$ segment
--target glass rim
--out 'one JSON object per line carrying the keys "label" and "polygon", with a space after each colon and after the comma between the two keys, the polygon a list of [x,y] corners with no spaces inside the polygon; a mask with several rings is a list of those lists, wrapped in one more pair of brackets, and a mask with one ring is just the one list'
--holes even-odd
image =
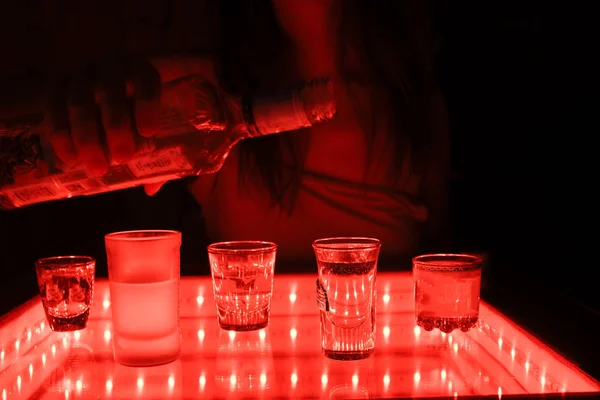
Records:
{"label": "glass rim", "polygon": [[[381,246],[381,240],[369,237],[332,237],[328,238],[316,239],[311,246],[315,249],[334,251],[364,250],[375,249]],[[352,244],[352,247],[348,247],[347,244]]]}
{"label": "glass rim", "polygon": [[62,269],[67,268],[86,267],[91,265],[95,266],[96,261],[94,257],[89,256],[75,255],[69,255],[65,256],[58,256],[46,257],[36,260],[35,265],[36,268],[49,269]]}
{"label": "glass rim", "polygon": [[121,231],[109,233],[105,235],[105,240],[118,241],[144,242],[151,241],[162,240],[171,238],[176,237],[181,237],[181,232],[173,230],[135,230]]}
{"label": "glass rim", "polygon": [[[276,243],[267,241],[239,240],[241,241],[232,241],[216,242],[207,246],[208,253],[213,254],[241,254],[266,253],[276,251],[278,247]],[[243,247],[245,245],[248,247]]]}
{"label": "glass rim", "polygon": [[[412,259],[414,268],[415,267],[435,268],[437,270],[463,270],[478,269],[482,267],[483,259],[478,255],[466,253],[433,253],[431,254],[425,254],[417,256]],[[456,264],[448,266],[447,261],[454,261]]]}

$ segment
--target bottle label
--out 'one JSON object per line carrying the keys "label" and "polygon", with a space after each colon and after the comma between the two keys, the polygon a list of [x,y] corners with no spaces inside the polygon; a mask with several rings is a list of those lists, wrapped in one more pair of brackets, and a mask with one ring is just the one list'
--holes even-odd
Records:
{"label": "bottle label", "polygon": [[0,192],[5,198],[10,199],[9,203],[19,206],[53,200],[83,194],[87,195],[105,192],[109,186],[113,190],[124,189],[147,183],[170,180],[179,178],[183,172],[192,170],[192,166],[188,163],[182,153],[180,148],[171,148],[157,151],[153,153],[138,157],[127,165],[119,165],[110,167],[109,171],[100,177],[91,176],[83,169],[76,169],[62,173],[48,175],[40,179],[25,181],[11,187],[4,187]]}
{"label": "bottle label", "polygon": [[[80,194],[89,194],[101,191],[107,185],[96,178],[88,176],[85,170],[77,170],[66,173],[48,176],[37,182],[33,182],[29,184],[21,184],[16,187],[3,190],[4,195],[13,199],[15,203],[24,205],[53,200],[58,198],[69,197]],[[133,176],[129,173],[129,177]]]}
{"label": "bottle label", "polygon": [[181,172],[192,169],[192,167],[186,160],[182,153],[180,148],[171,148],[162,150],[138,158],[126,165],[136,178],[141,178],[158,174],[163,174],[171,172]]}
{"label": "bottle label", "polygon": [[57,187],[51,183],[40,183],[18,188],[7,193],[9,194],[21,203],[26,204],[45,201],[54,199],[59,193],[60,188]]}

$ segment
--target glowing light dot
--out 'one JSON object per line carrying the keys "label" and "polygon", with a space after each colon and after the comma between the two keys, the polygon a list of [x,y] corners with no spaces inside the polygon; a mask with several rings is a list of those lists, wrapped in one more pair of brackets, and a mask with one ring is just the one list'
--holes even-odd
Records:
{"label": "glowing light dot", "polygon": [[108,379],[105,385],[107,393],[111,394],[110,393],[112,392],[113,384],[112,380]]}
{"label": "glowing light dot", "polygon": [[102,304],[104,309],[108,309],[110,306],[110,301],[108,299],[104,299]]}
{"label": "glowing light dot", "polygon": [[295,293],[292,293],[289,295],[290,303],[293,304],[295,303],[297,299],[297,295]]}
{"label": "glowing light dot", "polygon": [[421,328],[419,326],[415,326],[413,330],[416,337],[420,336],[421,332]]}
{"label": "glowing light dot", "polygon": [[383,334],[386,340],[387,338],[388,340],[390,333],[390,327],[388,326],[384,326],[383,329]]}
{"label": "glowing light dot", "polygon": [[175,378],[173,376],[169,376],[168,381],[168,385],[169,389],[173,389],[175,385]]}
{"label": "glowing light dot", "polygon": [[140,390],[143,389],[144,385],[144,381],[142,377],[139,377],[137,380],[136,384],[138,389]]}
{"label": "glowing light dot", "polygon": [[197,296],[196,301],[199,307],[200,306],[204,303],[204,297],[202,295],[198,295],[200,296]]}
{"label": "glowing light dot", "polygon": [[421,376],[420,372],[415,372],[413,378],[415,383],[416,383],[420,382]]}
{"label": "glowing light dot", "polygon": [[390,295],[388,294],[384,294],[382,298],[384,303],[385,304],[387,305],[389,303],[390,299]]}

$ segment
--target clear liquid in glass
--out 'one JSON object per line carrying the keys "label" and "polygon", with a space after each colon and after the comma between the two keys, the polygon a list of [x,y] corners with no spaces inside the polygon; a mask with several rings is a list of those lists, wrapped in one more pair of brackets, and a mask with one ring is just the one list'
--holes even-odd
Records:
{"label": "clear liquid in glass", "polygon": [[164,281],[147,283],[128,283],[110,282],[113,326],[113,340],[114,352],[116,361],[124,365],[135,366],[142,366],[159,365],[176,360],[180,354],[181,337],[178,318],[179,291],[178,278]]}
{"label": "clear liquid in glass", "polygon": [[89,315],[89,309],[93,295],[94,269],[87,266],[81,266],[38,270],[38,282],[43,306],[50,326],[53,331],[72,331],[82,329],[86,327]]}
{"label": "clear liquid in glass", "polygon": [[237,263],[230,263],[213,269],[213,284],[219,324],[222,329],[238,331],[250,331],[264,328],[268,325],[269,319],[273,279],[273,260],[262,263],[243,262]]}
{"label": "clear liquid in glass", "polygon": [[367,358],[374,352],[375,340],[376,261],[358,262],[328,262],[318,261],[319,271],[319,280],[317,286],[317,293],[320,310],[322,346],[325,355],[329,358],[343,360],[355,360]]}

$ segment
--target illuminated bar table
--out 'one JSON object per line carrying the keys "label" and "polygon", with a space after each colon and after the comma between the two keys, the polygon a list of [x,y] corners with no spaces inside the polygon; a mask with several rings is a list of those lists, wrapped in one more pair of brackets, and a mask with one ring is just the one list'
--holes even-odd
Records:
{"label": "illuminated bar table", "polygon": [[447,335],[438,331],[426,332],[414,325],[413,286],[411,273],[378,273],[377,333],[376,352],[370,359],[359,361],[334,361],[321,356],[319,318],[315,295],[315,275],[276,275],[270,325],[264,330],[242,333],[219,330],[216,318],[210,277],[181,278],[181,325],[183,336],[182,355],[177,362],[152,368],[130,368],[116,364],[112,358],[109,283],[102,279],[96,280],[94,304],[87,329],[78,332],[52,333],[47,325],[39,299],[34,298],[0,319],[0,387],[2,399],[135,399],[284,398],[329,399],[370,398],[491,396],[496,398],[516,394],[567,394],[600,392],[600,384],[484,302],[481,306],[479,326],[468,333],[457,331]]}

